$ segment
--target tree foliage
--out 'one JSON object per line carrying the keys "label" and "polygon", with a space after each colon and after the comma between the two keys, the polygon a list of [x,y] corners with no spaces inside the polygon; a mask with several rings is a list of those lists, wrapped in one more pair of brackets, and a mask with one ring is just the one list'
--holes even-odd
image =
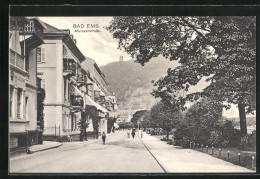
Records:
{"label": "tree foliage", "polygon": [[161,103],[158,103],[151,108],[150,121],[150,125],[154,128],[161,128],[165,131],[166,131],[167,138],[168,140],[169,133],[173,128],[177,126],[182,117],[182,115],[179,109],[180,108],[170,106],[164,103],[160,102]]}
{"label": "tree foliage", "polygon": [[240,141],[240,135],[234,128],[232,122],[227,120],[222,117],[222,104],[219,102],[217,102],[213,99],[203,98],[190,107],[186,112],[183,121],[178,125],[174,135],[176,142],[181,141],[182,144],[187,145],[187,141],[189,141],[201,144],[215,146],[223,147],[230,146],[238,146]]}
{"label": "tree foliage", "polygon": [[84,111],[82,111],[81,114],[81,118],[79,122],[78,123],[80,126],[81,133],[80,134],[80,140],[83,141],[84,141],[87,134],[86,133],[86,129],[88,128],[89,124],[90,124],[88,119],[89,119],[86,112]]}
{"label": "tree foliage", "polygon": [[151,118],[150,120],[151,116],[150,118],[151,112],[152,111],[148,110],[144,113],[143,118],[143,120],[142,120],[140,125],[144,128],[145,131],[147,127],[148,128],[151,127],[151,122],[150,124]]}
{"label": "tree foliage", "polygon": [[148,110],[138,110],[140,111],[136,111],[133,115],[133,119],[132,117],[131,121],[136,128],[137,126],[137,122],[141,122],[141,120],[144,115],[147,111]]}
{"label": "tree foliage", "polygon": [[44,101],[46,94],[45,95],[45,90],[41,88],[38,88],[37,99],[37,125],[41,127],[40,128],[42,131],[44,128]]}
{"label": "tree foliage", "polygon": [[[135,58],[137,62],[143,65],[152,58],[161,55],[170,60],[177,60],[181,65],[174,69],[168,69],[166,76],[158,81],[154,84],[157,88],[153,93],[154,97],[159,97],[164,101],[168,101],[175,105],[184,106],[187,101],[193,101],[199,99],[201,96],[213,98],[218,101],[225,102],[229,104],[238,104],[240,119],[240,124],[242,135],[247,135],[246,124],[246,112],[251,112],[255,109],[256,61],[256,21],[255,17],[235,16],[230,17],[224,16],[214,17],[216,16],[207,17],[199,16],[189,17],[153,16],[147,17],[114,17],[107,29],[113,34],[113,37],[119,40],[119,47]],[[186,96],[182,96],[176,95],[178,91],[183,90],[188,91],[190,86],[196,85],[203,77],[206,77],[211,84],[201,92],[192,93]]]}
{"label": "tree foliage", "polygon": [[89,115],[89,116],[92,120],[94,132],[96,136],[97,139],[99,137],[99,133],[97,132],[99,132],[98,128],[99,130],[98,119],[99,121],[98,116],[98,112],[95,107],[91,106],[86,106],[85,109],[85,113]]}

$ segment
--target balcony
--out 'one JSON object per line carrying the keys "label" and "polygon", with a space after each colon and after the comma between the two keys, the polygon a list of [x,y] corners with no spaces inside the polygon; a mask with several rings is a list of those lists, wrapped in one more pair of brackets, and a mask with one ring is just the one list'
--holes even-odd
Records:
{"label": "balcony", "polygon": [[63,71],[65,76],[69,75],[71,76],[75,76],[76,74],[76,62],[72,59],[63,59]]}
{"label": "balcony", "polygon": [[25,58],[21,55],[14,51],[10,49],[9,60],[10,58],[10,64],[24,71],[25,71]]}
{"label": "balcony", "polygon": [[84,107],[83,98],[81,97],[72,95],[71,97],[71,101],[72,107],[74,110],[79,110],[84,109]]}
{"label": "balcony", "polygon": [[77,81],[80,83],[86,83],[87,78],[86,77],[85,75],[81,74],[79,75],[78,76]]}

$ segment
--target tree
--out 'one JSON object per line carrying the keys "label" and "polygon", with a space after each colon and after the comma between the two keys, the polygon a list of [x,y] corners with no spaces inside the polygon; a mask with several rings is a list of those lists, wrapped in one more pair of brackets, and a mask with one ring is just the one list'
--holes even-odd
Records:
{"label": "tree", "polygon": [[[217,17],[205,17],[201,16],[187,17],[181,17],[161,16],[157,17],[148,16],[144,17],[114,17],[107,28],[119,42],[119,48],[124,50],[143,65],[152,58],[161,55],[170,60],[177,60],[181,65],[174,69],[168,69],[166,76],[158,81],[154,84],[158,89],[152,92],[155,97],[160,97],[163,101],[167,101],[174,105],[184,106],[187,101],[194,101],[204,96],[214,98],[218,101],[230,104],[237,104],[239,109],[241,134],[243,136],[247,136],[246,117],[246,113],[254,111],[256,99],[255,96],[256,74],[256,21],[255,17],[232,16],[232,17],[221,16]],[[178,91],[183,90],[188,91],[189,87],[197,84],[204,76],[211,84],[201,92],[193,93],[186,96],[181,96],[176,95]]]}
{"label": "tree", "polygon": [[133,127],[133,126],[132,122],[119,122],[119,124],[118,122],[119,128],[124,129],[128,129]]}
{"label": "tree", "polygon": [[38,138],[39,144],[42,144],[43,142],[43,137],[42,139],[43,135],[42,132],[44,129],[44,101],[46,94],[45,95],[45,90],[42,88],[38,88],[37,97],[37,124],[40,128],[41,132],[39,132],[39,136]]}
{"label": "tree", "polygon": [[184,116],[186,126],[181,126],[185,129],[182,129],[178,128],[178,130],[184,130],[184,132],[186,133],[182,134],[190,140],[192,140],[196,142],[201,142],[206,143],[208,140],[212,131],[214,131],[215,127],[215,125],[222,117],[222,107],[221,103],[217,102],[213,99],[206,98],[202,98],[197,102],[190,107],[185,113],[185,118]]}
{"label": "tree", "polygon": [[98,120],[99,120],[98,116],[98,112],[95,107],[91,106],[86,106],[85,109],[85,113],[89,115],[89,116],[92,120],[94,132],[96,136],[97,139],[99,136],[99,129]]}
{"label": "tree", "polygon": [[86,136],[87,139],[86,129],[87,129],[89,125],[89,121],[88,118],[90,117],[86,115],[88,114],[84,111],[82,111],[81,114],[81,118],[79,122],[81,134],[80,132],[80,141],[84,141]]}
{"label": "tree", "polygon": [[38,88],[37,99],[37,124],[40,128],[42,131],[44,128],[44,101],[46,94],[45,95],[45,90],[42,88]]}
{"label": "tree", "polygon": [[148,110],[144,113],[143,118],[143,120],[142,120],[140,125],[144,128],[144,131],[146,131],[146,128],[151,127],[150,121],[151,119],[150,120],[151,116],[150,118],[151,112],[152,111]]}
{"label": "tree", "polygon": [[160,103],[155,104],[151,109],[151,124],[153,127],[158,129],[158,127],[162,128],[165,132],[166,130],[166,135],[167,141],[169,138],[169,132],[177,125],[180,120],[181,116],[182,117],[181,113],[177,107],[173,108],[173,107],[168,105],[165,103],[160,102]]}
{"label": "tree", "polygon": [[137,122],[140,122],[141,120],[141,119],[147,111],[148,110],[138,110],[140,111],[136,111],[133,115],[133,119],[132,117],[131,121],[136,128],[137,126]]}

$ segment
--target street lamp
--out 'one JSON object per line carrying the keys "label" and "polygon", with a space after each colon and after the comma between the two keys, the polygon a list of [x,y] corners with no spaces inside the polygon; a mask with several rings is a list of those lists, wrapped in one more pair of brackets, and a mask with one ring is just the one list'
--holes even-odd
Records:
{"label": "street lamp", "polygon": [[139,121],[137,122],[138,126],[138,137],[139,135],[139,126],[140,122]]}

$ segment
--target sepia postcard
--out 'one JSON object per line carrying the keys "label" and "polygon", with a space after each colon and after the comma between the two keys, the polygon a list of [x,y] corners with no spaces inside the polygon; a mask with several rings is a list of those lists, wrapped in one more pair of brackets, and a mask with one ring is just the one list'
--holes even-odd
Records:
{"label": "sepia postcard", "polygon": [[17,12],[9,17],[9,168],[9,174],[55,173],[100,174],[104,173],[117,174],[125,173],[136,174],[145,173],[149,174],[208,173],[239,173],[252,174],[256,172],[256,16],[223,16],[141,15],[135,16],[117,15],[113,16],[63,15],[21,15]]}

